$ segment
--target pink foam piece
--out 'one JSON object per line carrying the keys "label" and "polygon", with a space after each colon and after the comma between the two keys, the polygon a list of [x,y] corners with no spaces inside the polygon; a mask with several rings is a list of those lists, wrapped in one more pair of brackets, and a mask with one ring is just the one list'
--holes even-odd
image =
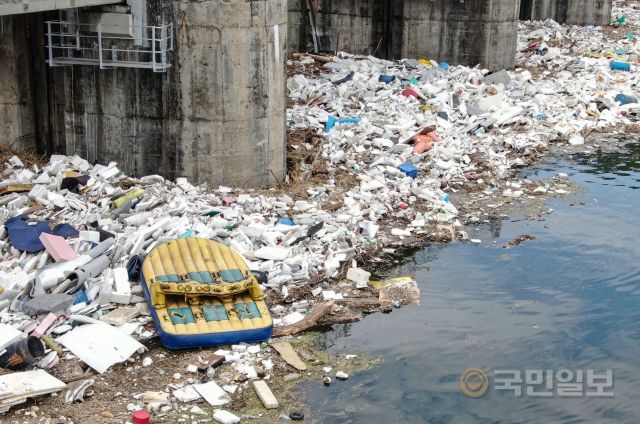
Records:
{"label": "pink foam piece", "polygon": [[63,237],[49,234],[45,233],[41,233],[39,238],[46,250],[52,257],[56,262],[63,260],[69,260],[76,259],[77,255],[69,245]]}
{"label": "pink foam piece", "polygon": [[37,337],[41,337],[57,319],[56,315],[52,313],[49,313],[39,324],[30,335]]}

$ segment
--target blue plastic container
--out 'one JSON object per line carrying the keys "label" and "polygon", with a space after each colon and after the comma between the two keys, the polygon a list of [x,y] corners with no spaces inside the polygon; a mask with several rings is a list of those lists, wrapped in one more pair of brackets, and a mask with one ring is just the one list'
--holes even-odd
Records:
{"label": "blue plastic container", "polygon": [[446,62],[442,62],[440,63],[439,64],[439,68],[445,70],[449,69],[450,65]]}
{"label": "blue plastic container", "polygon": [[89,303],[89,300],[84,290],[80,290],[74,294],[74,304],[83,303]]}
{"label": "blue plastic container", "polygon": [[610,67],[612,70],[616,70],[630,72],[631,70],[631,64],[627,62],[619,61],[613,61],[610,63]]}
{"label": "blue plastic container", "polygon": [[387,84],[388,84],[394,81],[395,80],[395,76],[387,75],[380,75],[379,78],[379,82],[381,82]]}
{"label": "blue plastic container", "polygon": [[330,115],[325,126],[325,132],[329,133],[333,127],[337,124],[357,123],[362,122],[360,118],[349,117],[337,118],[331,115]]}
{"label": "blue plastic container", "polygon": [[418,174],[418,169],[413,165],[409,163],[404,163],[400,165],[399,164],[398,169],[401,171],[406,175],[414,179],[417,178]]}
{"label": "blue plastic container", "polygon": [[621,104],[621,105],[625,105],[629,104],[638,103],[638,99],[634,96],[622,94],[618,94],[615,98],[615,101]]}

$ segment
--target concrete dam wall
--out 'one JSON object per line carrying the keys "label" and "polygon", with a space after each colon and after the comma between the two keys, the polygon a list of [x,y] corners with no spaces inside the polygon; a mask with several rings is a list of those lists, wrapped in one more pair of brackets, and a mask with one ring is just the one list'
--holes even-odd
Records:
{"label": "concrete dam wall", "polygon": [[358,0],[351,2],[336,0],[318,0],[317,9],[310,12],[307,0],[289,0],[289,21],[298,23],[289,26],[290,51],[297,51],[315,48],[312,20],[315,15],[318,50],[330,51],[345,50],[356,53],[376,55],[389,58],[422,57],[458,64],[475,65],[480,64],[492,70],[511,67],[515,58],[519,2],[515,0],[467,0],[463,2],[444,0],[425,1],[421,0]]}
{"label": "concrete dam wall", "polygon": [[[194,182],[240,186],[264,186],[283,179],[286,171],[285,84],[286,51],[341,50],[390,58],[429,58],[454,64],[478,65],[494,70],[512,67],[515,57],[518,17],[552,18],[572,23],[609,22],[612,0],[406,0],[199,0],[122,0],[116,4],[0,17],[0,144],[34,149],[43,154],[60,153],[77,154],[93,162],[118,162],[120,168],[131,175],[161,174],[170,178],[185,176]],[[49,35],[57,31],[82,34],[88,41],[63,42],[53,52]],[[141,49],[140,58],[127,61],[127,48]],[[105,42],[99,35],[119,32],[119,41]],[[52,30],[45,23],[62,19],[67,22]],[[142,36],[153,25],[153,38]]]}
{"label": "concrete dam wall", "polygon": [[613,0],[521,0],[521,8],[520,19],[525,20],[539,20],[552,19],[560,23],[564,23],[578,25],[606,25],[610,23],[611,19]]}
{"label": "concrete dam wall", "polygon": [[289,0],[289,51],[306,51],[316,49],[323,51],[335,51],[344,50],[358,54],[373,55],[394,59],[409,57],[423,57],[451,63],[474,66],[478,64],[492,70],[512,67],[515,57],[518,19],[535,19],[540,20],[551,18],[562,23],[604,25],[610,22],[613,0],[372,0],[355,0],[350,2],[338,0],[313,0],[311,9],[307,0]]}
{"label": "concrete dam wall", "polygon": [[444,0],[425,1],[417,0],[405,0],[403,18],[403,39],[400,57],[425,57],[454,64],[462,64],[473,66],[479,64],[484,67],[493,70],[513,67],[516,53],[519,9],[517,0],[465,0],[464,2]]}

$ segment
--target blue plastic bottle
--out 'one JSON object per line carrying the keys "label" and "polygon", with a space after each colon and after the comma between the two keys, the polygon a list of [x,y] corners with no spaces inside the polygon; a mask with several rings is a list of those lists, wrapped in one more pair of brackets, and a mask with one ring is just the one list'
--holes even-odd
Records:
{"label": "blue plastic bottle", "polygon": [[634,96],[622,94],[618,94],[615,98],[616,103],[617,102],[621,104],[619,105],[625,105],[634,103],[638,103],[638,99]]}
{"label": "blue plastic bottle", "polygon": [[631,64],[627,62],[621,61],[613,61],[610,63],[610,67],[612,70],[616,70],[630,72],[631,70]]}

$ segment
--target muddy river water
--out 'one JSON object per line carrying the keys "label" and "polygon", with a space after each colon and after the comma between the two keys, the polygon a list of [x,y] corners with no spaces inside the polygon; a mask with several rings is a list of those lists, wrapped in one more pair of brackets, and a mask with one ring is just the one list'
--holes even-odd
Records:
{"label": "muddy river water", "polygon": [[[631,143],[620,153],[579,155],[554,161],[524,172],[528,178],[547,178],[565,172],[580,192],[545,204],[554,211],[537,219],[522,219],[516,214],[503,221],[469,227],[469,236],[483,240],[481,245],[467,242],[428,246],[409,257],[388,275],[413,275],[421,286],[422,306],[407,307],[388,314],[373,315],[359,323],[338,328],[321,336],[321,341],[329,351],[350,353],[367,352],[386,357],[382,366],[353,375],[349,380],[325,387],[319,382],[306,383],[309,422],[323,423],[640,423],[640,143]],[[486,384],[481,375],[467,376],[465,388],[474,396],[488,387],[484,396],[473,398],[462,392],[459,381],[465,369],[478,368],[487,375]],[[537,238],[507,250],[502,246],[523,233]]]}

